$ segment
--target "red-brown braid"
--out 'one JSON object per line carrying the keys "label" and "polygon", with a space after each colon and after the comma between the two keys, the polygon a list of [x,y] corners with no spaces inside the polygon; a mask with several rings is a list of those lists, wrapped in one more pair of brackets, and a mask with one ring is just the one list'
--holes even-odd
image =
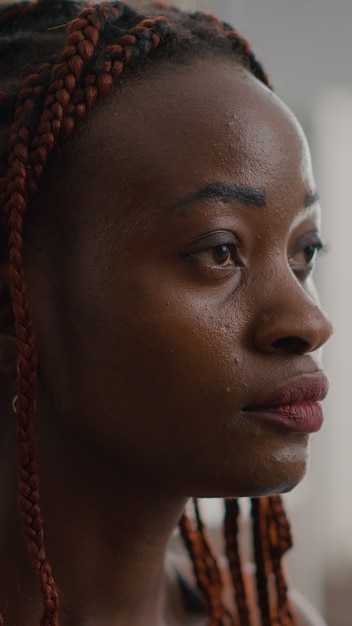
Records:
{"label": "red-brown braid", "polygon": [[259,64],[257,60],[252,51],[248,41],[239,34],[238,31],[231,29],[227,31],[227,36],[232,42],[233,47],[234,51],[238,52],[247,60],[251,73],[262,82],[270,88],[272,87],[268,74],[264,70],[261,64]]}
{"label": "red-brown braid", "polygon": [[9,270],[16,332],[18,339],[18,371],[17,404],[16,409],[17,415],[19,450],[19,500],[22,519],[26,533],[29,553],[32,558],[33,568],[37,574],[45,608],[41,622],[42,626],[47,626],[57,623],[55,618],[58,604],[58,595],[53,580],[50,567],[46,558],[43,535],[43,526],[39,503],[38,478],[33,449],[33,431],[35,408],[37,358],[34,335],[26,300],[22,263],[22,243],[23,221],[26,208],[22,188],[25,178],[22,171],[26,166],[26,154],[18,151],[17,160],[13,162],[13,171],[19,173],[13,184],[19,190],[13,193],[7,207],[9,231]]}
{"label": "red-brown braid", "polygon": [[[18,339],[18,383],[16,408],[18,423],[19,455],[19,500],[22,519],[25,528],[29,553],[32,558],[33,568],[38,577],[39,587],[43,597],[44,607],[41,626],[57,626],[58,595],[44,546],[43,522],[40,510],[37,469],[34,461],[33,440],[35,409],[37,355],[35,347],[35,339],[26,299],[23,271],[22,250],[23,221],[27,208],[27,195],[32,197],[36,192],[42,176],[45,163],[60,133],[65,107],[69,104],[71,95],[82,70],[91,57],[98,38],[93,29],[101,27],[101,20],[96,18],[91,9],[86,9],[71,26],[67,45],[58,63],[51,68],[52,83],[47,96],[35,139],[32,144],[28,124],[36,102],[42,97],[41,75],[50,69],[49,65],[42,66],[38,74],[28,77],[19,95],[19,103],[11,133],[9,167],[5,183],[2,187],[7,195],[2,194],[1,203],[6,216],[9,235],[9,271],[16,331]],[[139,42],[135,34],[119,39],[119,52],[124,52],[121,70],[132,61],[131,45]],[[103,4],[96,13],[108,19],[111,7],[106,10]],[[151,47],[157,45],[160,40],[153,31],[151,35]],[[86,38],[76,37],[76,28],[83,28]],[[89,100],[85,105],[85,110],[92,104]],[[27,175],[30,170],[32,175],[30,179]],[[145,34],[145,23],[142,28]]]}
{"label": "red-brown braid", "polygon": [[162,37],[167,35],[169,30],[169,21],[167,17],[161,16],[157,16],[153,18],[144,19],[140,22],[126,34],[119,38],[113,45],[109,45],[105,47],[100,56],[101,57],[93,69],[94,71],[90,73],[86,76],[81,94],[81,101],[77,98],[75,108],[71,110],[71,116],[75,110],[75,118],[77,122],[84,118],[84,100],[90,107],[98,97],[103,97],[110,89],[114,80],[120,76],[123,70],[127,68],[134,59],[140,55],[141,47],[144,58],[159,45]]}
{"label": "red-brown braid", "polygon": [[[51,71],[51,80],[47,97],[44,103],[43,112],[31,147],[30,162],[31,167],[30,172],[31,176],[28,188],[29,198],[33,197],[36,193],[43,174],[43,169],[48,157],[59,139],[64,119],[66,109],[70,103],[74,90],[83,70],[90,61],[99,40],[99,33],[103,27],[104,21],[108,21],[112,14],[114,19],[118,19],[120,10],[111,6],[102,5],[97,8],[90,7],[83,10],[78,18],[69,25],[67,42],[63,52],[58,62],[53,64]],[[75,125],[71,125],[70,129],[65,127],[64,134],[67,138]],[[88,103],[92,106],[93,102]]]}
{"label": "red-brown braid", "polygon": [[225,32],[226,36],[231,42],[233,50],[246,61],[252,74],[271,89],[272,87],[269,77],[262,66],[258,61],[255,56],[248,41],[237,31],[211,14],[207,14],[203,16],[210,22],[215,24]]}
{"label": "red-brown braid", "polygon": [[199,507],[197,499],[193,498],[193,502],[196,522],[197,524],[197,529],[201,540],[204,553],[204,558],[206,561],[209,572],[209,575],[211,582],[218,591],[219,596],[221,596],[223,587],[223,583],[217,560],[215,556],[215,550],[211,547],[210,542],[211,541],[206,528],[201,518]]}
{"label": "red-brown braid", "polygon": [[283,556],[292,546],[292,537],[289,523],[282,504],[282,499],[278,496],[274,496],[269,499],[269,510],[270,520],[269,524],[270,542],[270,551],[272,563],[273,573],[275,577],[277,600],[277,607],[280,626],[292,626],[294,623],[294,619],[291,606],[287,594],[287,586],[283,572],[281,561]]}
{"label": "red-brown braid", "polygon": [[[34,103],[42,94],[42,89],[37,80],[39,74],[27,79],[19,96],[19,105],[16,112],[10,138],[10,148],[9,167],[6,179],[6,194],[9,198],[4,204],[4,211],[8,219],[9,243],[9,272],[16,332],[18,339],[18,361],[17,414],[19,449],[19,501],[21,514],[26,534],[29,553],[32,558],[33,568],[38,577],[39,587],[43,597],[44,609],[41,621],[42,626],[57,625],[58,597],[50,566],[47,560],[44,544],[43,524],[39,501],[39,483],[36,465],[34,461],[33,436],[35,408],[37,357],[34,334],[27,303],[23,273],[22,246],[23,221],[27,208],[27,174],[29,162],[28,151],[30,140],[28,122],[34,107]],[[44,165],[58,131],[55,117],[47,126],[40,140],[40,165]],[[73,55],[72,67],[77,71],[80,66]],[[36,182],[40,182],[41,172],[37,172]],[[48,70],[50,66],[43,66],[42,72]],[[36,163],[32,156],[32,166]]]}
{"label": "red-brown braid", "polygon": [[158,16],[152,19],[143,20],[127,34],[119,38],[116,43],[105,47],[102,52],[103,63],[100,58],[96,65],[92,67],[92,71],[85,77],[81,89],[76,89],[73,105],[68,109],[64,123],[65,127],[61,139],[66,139],[69,135],[75,124],[80,122],[85,116],[86,110],[92,106],[98,98],[104,97],[111,88],[113,83],[121,74],[123,70],[128,68],[134,58],[139,52],[139,45],[143,44],[143,52],[146,56],[159,45],[161,38],[161,33],[156,30],[162,28],[163,34],[167,33],[169,21],[166,17]]}
{"label": "red-brown braid", "polygon": [[205,609],[206,613],[210,616],[209,626],[234,626],[233,620],[224,606],[222,602],[218,584],[213,583],[209,574],[209,565],[207,561],[207,555],[204,549],[203,539],[196,527],[186,515],[183,515],[179,522],[180,532],[192,562],[197,583],[206,604]]}
{"label": "red-brown braid", "polygon": [[26,183],[28,164],[28,152],[29,134],[26,114],[32,108],[24,106],[18,109],[10,138],[11,152],[9,162],[9,171],[6,182],[6,192],[11,195],[3,208],[8,219],[9,243],[9,270],[16,332],[18,339],[18,358],[17,413],[19,452],[19,499],[22,518],[26,532],[28,549],[32,558],[33,568],[37,574],[39,585],[44,601],[44,610],[41,625],[55,624],[58,598],[49,565],[46,558],[43,539],[43,527],[39,504],[38,478],[33,451],[33,429],[35,408],[37,356],[33,329],[26,300],[22,263],[22,244],[23,222],[26,211]]}
{"label": "red-brown braid", "polygon": [[239,550],[238,533],[239,535],[238,521],[240,513],[239,505],[237,499],[225,500],[226,513],[225,518],[225,536],[226,554],[228,559],[235,595],[236,604],[241,626],[250,626],[251,623],[244,578],[242,570],[242,565]]}
{"label": "red-brown braid", "polygon": [[252,499],[253,536],[254,554],[256,566],[256,577],[258,601],[261,614],[262,626],[279,626],[272,602],[270,600],[268,583],[271,572],[271,559],[269,542],[268,525],[269,502],[267,498]]}

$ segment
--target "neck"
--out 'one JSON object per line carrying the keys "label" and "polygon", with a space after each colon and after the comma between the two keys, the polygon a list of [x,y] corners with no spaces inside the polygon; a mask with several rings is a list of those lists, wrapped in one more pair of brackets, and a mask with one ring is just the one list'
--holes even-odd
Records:
{"label": "neck", "polygon": [[[39,470],[42,511],[45,522],[45,545],[56,583],[60,591],[60,626],[96,626],[128,626],[144,626],[148,623],[158,626],[165,626],[164,558],[167,544],[185,505],[185,500],[161,493],[157,486],[141,483],[141,473],[134,476],[123,474],[123,467],[113,469],[90,453],[71,444],[59,432],[40,432]],[[1,553],[6,555],[0,575],[1,601],[5,600],[7,607],[7,624],[39,623],[42,607],[21,534],[16,503],[12,493],[6,528],[11,528],[11,538],[5,535]],[[18,577],[16,587],[8,569],[8,564],[16,564],[13,574]],[[17,485],[12,484],[11,492],[16,491]]]}

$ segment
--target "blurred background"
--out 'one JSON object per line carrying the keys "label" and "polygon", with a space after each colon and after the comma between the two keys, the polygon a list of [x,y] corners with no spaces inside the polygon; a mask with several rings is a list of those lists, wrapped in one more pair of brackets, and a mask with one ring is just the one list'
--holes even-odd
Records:
{"label": "blurred background", "polygon": [[[302,484],[285,498],[293,522],[295,549],[290,557],[290,570],[294,585],[323,613],[330,626],[351,626],[352,622],[352,466],[352,410],[350,406],[352,385],[350,358],[352,343],[352,261],[347,254],[352,241],[352,0],[223,0],[170,0],[173,4],[188,10],[208,10],[235,26],[248,40],[271,77],[275,90],[292,109],[300,121],[310,141],[318,186],[322,200],[324,220],[323,235],[330,248],[329,253],[320,259],[317,275],[317,281],[324,307],[334,321],[336,333],[325,350],[325,366],[331,381],[331,391],[325,405],[326,421],[322,432],[315,436],[312,445],[310,470]],[[217,504],[206,502],[205,506],[210,524],[215,524],[218,517]]]}

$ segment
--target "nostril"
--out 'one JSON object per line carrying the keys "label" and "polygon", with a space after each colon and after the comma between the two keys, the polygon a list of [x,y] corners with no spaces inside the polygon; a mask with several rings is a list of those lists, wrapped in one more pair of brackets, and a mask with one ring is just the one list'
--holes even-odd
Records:
{"label": "nostril", "polygon": [[279,339],[273,342],[272,346],[273,346],[274,351],[282,354],[286,353],[297,354],[302,354],[306,353],[310,351],[310,347],[308,342],[300,337],[294,336],[287,336]]}

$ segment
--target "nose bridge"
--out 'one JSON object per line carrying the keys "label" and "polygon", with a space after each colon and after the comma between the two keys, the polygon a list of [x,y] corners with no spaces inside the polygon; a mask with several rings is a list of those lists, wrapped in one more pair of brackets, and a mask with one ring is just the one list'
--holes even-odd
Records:
{"label": "nose bridge", "polygon": [[285,278],[278,276],[260,285],[261,298],[255,323],[254,332],[254,343],[259,351],[270,352],[289,352],[302,353],[311,352],[321,347],[329,338],[332,333],[332,326],[328,318],[321,308],[312,288],[312,293],[304,288],[288,267],[289,274]]}

